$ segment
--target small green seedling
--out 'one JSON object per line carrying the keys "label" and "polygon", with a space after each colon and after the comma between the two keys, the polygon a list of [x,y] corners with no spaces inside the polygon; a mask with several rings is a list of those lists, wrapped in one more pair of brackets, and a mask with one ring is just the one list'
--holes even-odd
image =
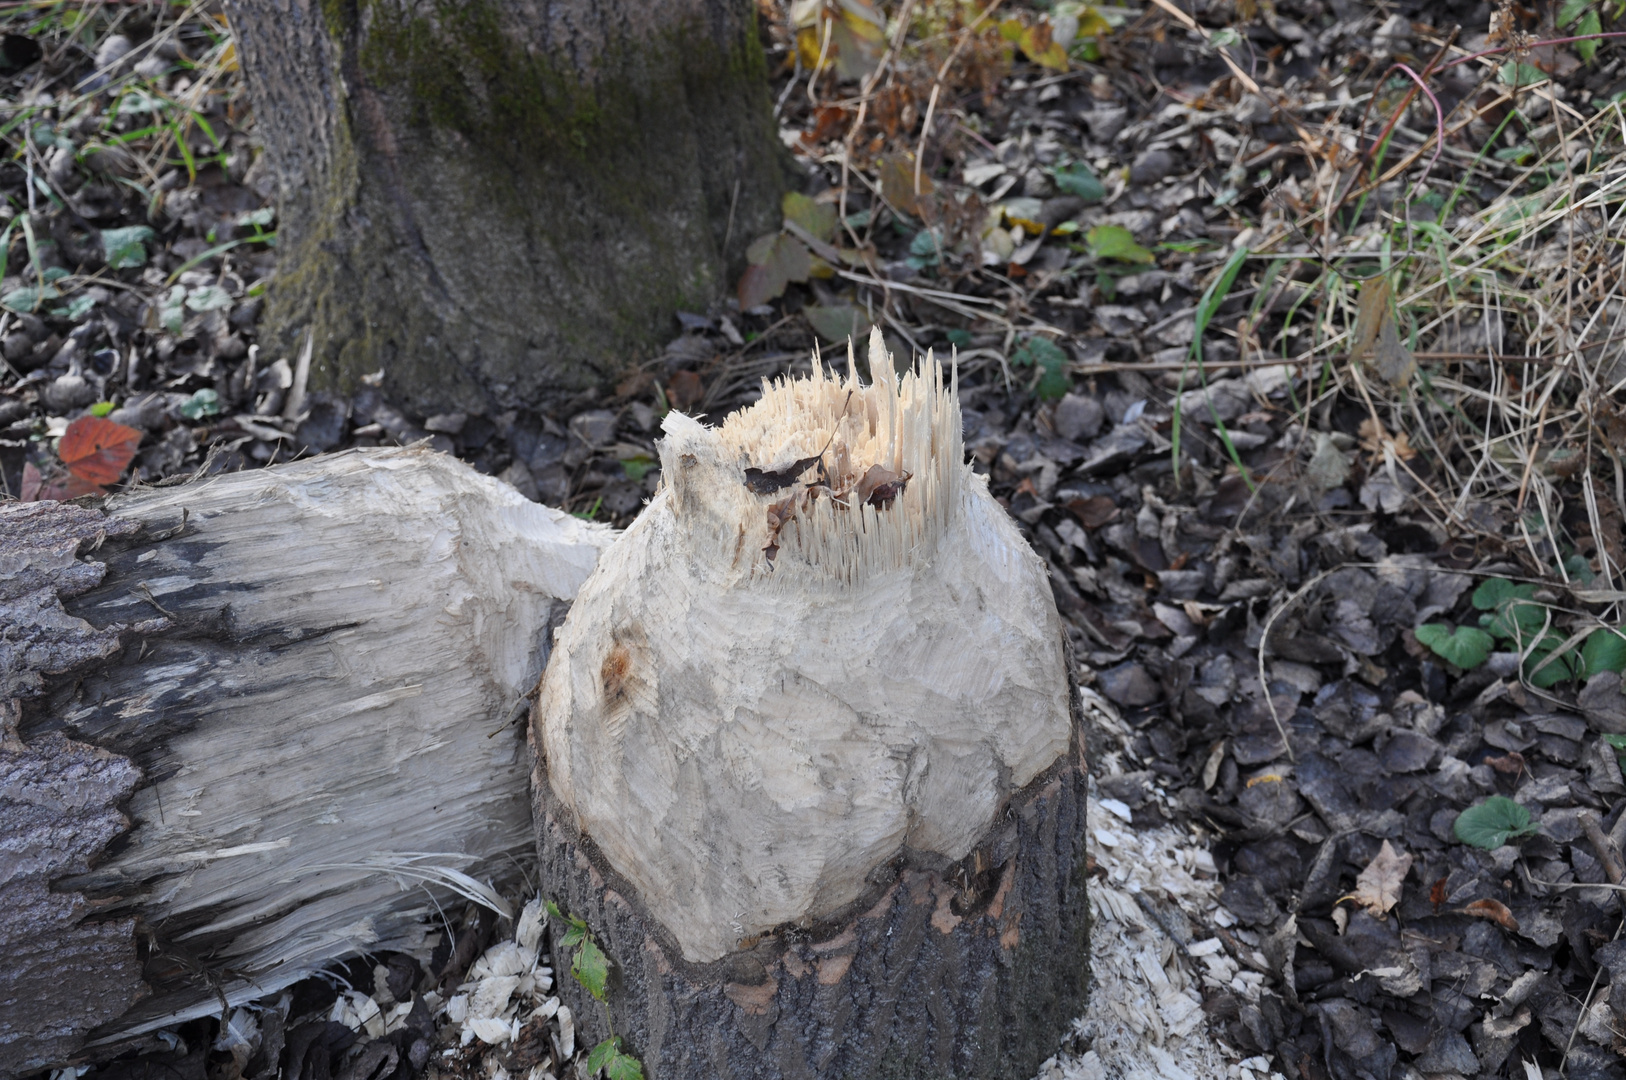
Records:
{"label": "small green seedling", "polygon": [[607,1000],[609,967],[609,960],[593,939],[585,921],[573,915],[567,915],[554,901],[550,900],[546,904],[549,915],[566,923],[567,928],[557,944],[561,950],[576,949],[570,964],[570,973],[605,1010],[606,1025],[610,1030],[609,1037],[597,1044],[589,1053],[586,1064],[589,1076],[601,1073],[610,1080],[644,1080],[641,1064],[637,1058],[622,1051],[620,1038],[614,1032]]}

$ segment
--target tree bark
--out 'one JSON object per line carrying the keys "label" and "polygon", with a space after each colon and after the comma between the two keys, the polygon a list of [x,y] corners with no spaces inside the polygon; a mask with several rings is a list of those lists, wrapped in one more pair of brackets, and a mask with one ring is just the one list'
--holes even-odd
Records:
{"label": "tree bark", "polygon": [[549,620],[560,615],[612,533],[545,507],[441,454],[413,449],[355,452],[118,497],[107,514],[58,503],[0,506],[0,839],[0,1077],[37,1069],[131,1036],[275,991],[343,956],[365,950],[414,952],[427,961],[438,916],[459,891],[512,876],[531,848],[527,762],[516,712],[546,661]]}
{"label": "tree bark", "polygon": [[748,241],[778,221],[784,159],[771,121],[763,56],[750,0],[576,0],[538,5],[510,0],[234,0],[230,5],[267,157],[280,192],[280,263],[266,311],[265,341],[291,355],[314,333],[316,379],[343,388],[380,369],[391,397],[424,411],[537,407],[606,380],[667,335],[674,310],[702,309],[724,291]]}
{"label": "tree bark", "polygon": [[[956,863],[909,854],[878,870],[866,895],[847,910],[812,927],[784,927],[710,964],[686,963],[676,942],[641,904],[636,888],[616,873],[551,792],[544,759],[535,758],[532,786],[541,878],[561,907],[587,922],[614,965],[607,998],[614,1031],[643,1063],[649,1080],[918,1078],[1027,1080],[1054,1053],[1073,1020],[1083,1012],[1088,988],[1088,917],[1084,839],[1087,774],[1079,741],[1064,759],[1012,798],[972,854]],[[558,985],[588,1046],[610,1035],[605,1009],[568,975]],[[572,951],[554,947],[554,970],[568,973]]]}

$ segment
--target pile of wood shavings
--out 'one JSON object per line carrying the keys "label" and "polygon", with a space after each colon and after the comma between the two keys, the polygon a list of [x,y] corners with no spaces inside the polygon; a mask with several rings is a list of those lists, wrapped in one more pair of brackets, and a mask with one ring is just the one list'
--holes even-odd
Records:
{"label": "pile of wood shavings", "polygon": [[[1246,967],[1228,954],[1224,942],[1205,928],[1232,922],[1217,900],[1217,873],[1206,843],[1188,827],[1176,826],[1137,830],[1128,824],[1132,811],[1124,804],[1102,794],[1094,780],[1088,810],[1088,849],[1095,868],[1089,885],[1092,919],[1090,956],[1091,992],[1088,1011],[1075,1022],[1071,1048],[1042,1065],[1037,1080],[1233,1080],[1280,1079],[1265,1056],[1247,1058],[1214,1037],[1202,1006],[1202,989],[1224,987],[1249,1002],[1257,1000],[1265,977],[1250,966],[1265,967],[1264,956],[1252,951]],[[1081,692],[1097,752],[1130,736],[1112,705],[1087,688]],[[1097,778],[1123,774],[1119,753],[1109,750],[1093,765]]]}

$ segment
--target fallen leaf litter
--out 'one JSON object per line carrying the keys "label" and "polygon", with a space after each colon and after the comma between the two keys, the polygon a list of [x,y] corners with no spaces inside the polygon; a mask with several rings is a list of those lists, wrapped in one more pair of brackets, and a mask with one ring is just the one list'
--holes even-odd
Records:
{"label": "fallen leaf litter", "polygon": [[[1433,169],[1410,217],[1395,210],[1436,147],[1427,97],[1373,84],[1394,59],[1428,71],[1499,42],[1493,18],[1516,26],[1521,15],[1470,9],[1389,14],[1313,1],[1209,6],[1174,14],[1060,3],[1047,13],[1016,2],[995,11],[916,5],[923,22],[894,37],[897,9],[799,4],[764,20],[782,137],[801,156],[805,189],[785,201],[786,227],[757,241],[733,304],[679,316],[679,333],[610,395],[584,397],[549,416],[506,404],[486,414],[405,415],[365,382],[347,397],[309,389],[309,354],[268,357],[256,351],[259,293],[274,267],[274,218],[255,168],[251,121],[227,27],[205,7],[141,23],[95,23],[96,38],[7,15],[9,275],[0,283],[0,475],[11,495],[78,495],[71,483],[98,486],[265,464],[302,452],[429,438],[529,495],[624,524],[660,481],[652,440],[662,409],[674,406],[716,419],[754,398],[756,381],[878,324],[907,357],[915,346],[958,353],[967,448],[1050,568],[1091,691],[1099,797],[1091,802],[1099,994],[1075,1037],[1042,1076],[1622,1076],[1615,1032],[1626,1030],[1626,946],[1618,940],[1626,781],[1612,740],[1626,737],[1618,664],[1605,655],[1619,619],[1623,493],[1613,463],[1626,445],[1619,347],[1599,260],[1618,239],[1617,57],[1544,45],[1503,67],[1502,57],[1431,70],[1445,112],[1444,166]],[[467,983],[442,987],[405,957],[349,966],[324,990],[232,1012],[225,1026],[169,1034],[153,1050],[186,1076],[430,1069],[477,1077],[569,1068],[574,1024],[557,1010],[544,1016],[551,974],[527,959],[512,930],[471,968]],[[182,104],[207,122],[109,144],[115,102]],[[1377,179],[1351,165],[1403,99],[1405,114]],[[1381,253],[1399,220],[1437,220],[1443,268],[1409,239]],[[802,498],[809,468],[754,462],[760,482]],[[155,214],[111,179],[152,161]],[[1472,601],[1487,580],[1529,594],[1485,608]],[[1590,633],[1571,662],[1544,635]],[[100,418],[140,434],[77,438]],[[1466,304],[1446,295],[1464,281],[1482,289]],[[874,476],[867,499],[906,479]],[[1230,293],[1209,288],[1236,262]]]}

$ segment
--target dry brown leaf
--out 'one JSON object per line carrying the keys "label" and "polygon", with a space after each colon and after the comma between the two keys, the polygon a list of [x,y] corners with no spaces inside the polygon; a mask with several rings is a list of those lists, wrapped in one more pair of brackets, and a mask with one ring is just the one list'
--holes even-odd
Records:
{"label": "dry brown leaf", "polygon": [[1358,430],[1361,448],[1370,454],[1375,455],[1381,454],[1384,442],[1388,437],[1382,422],[1374,417],[1369,417],[1361,422]]}
{"label": "dry brown leaf", "polygon": [[1351,350],[1352,357],[1359,358],[1371,351],[1385,322],[1389,321],[1391,285],[1386,274],[1361,283]]}
{"label": "dry brown leaf", "polygon": [[1400,339],[1393,309],[1392,283],[1386,274],[1362,283],[1359,297],[1356,322],[1352,333],[1351,356],[1355,359],[1366,359],[1377,373],[1390,384],[1400,386],[1408,383],[1416,369],[1415,357]]}
{"label": "dry brown leaf", "polygon": [[1373,364],[1379,375],[1392,385],[1403,386],[1410,380],[1416,369],[1416,361],[1410,350],[1400,340],[1395,320],[1392,314],[1385,313],[1374,351]]}
{"label": "dry brown leaf", "polygon": [[1505,905],[1495,899],[1482,899],[1466,905],[1462,910],[1462,914],[1492,920],[1511,932],[1517,932],[1520,928],[1517,919]]}
{"label": "dry brown leaf", "polygon": [[1397,853],[1386,839],[1379,852],[1357,878],[1356,891],[1348,897],[1361,905],[1374,915],[1384,915],[1400,901],[1403,881],[1413,862],[1413,855]]}
{"label": "dry brown leaf", "polygon": [[1390,437],[1380,420],[1370,416],[1359,426],[1360,446],[1375,459],[1383,457],[1391,452],[1398,460],[1411,460],[1417,456],[1417,449],[1411,446],[1408,433],[1402,432]]}

